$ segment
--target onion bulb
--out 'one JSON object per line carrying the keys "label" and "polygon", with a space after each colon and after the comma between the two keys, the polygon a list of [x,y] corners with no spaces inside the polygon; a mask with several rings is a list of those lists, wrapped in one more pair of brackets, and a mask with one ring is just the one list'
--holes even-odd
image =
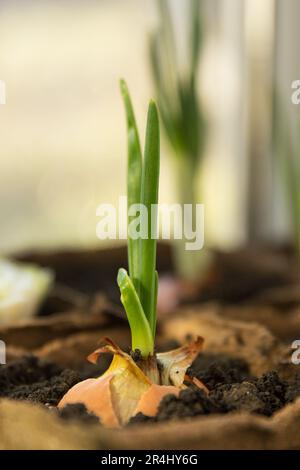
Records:
{"label": "onion bulb", "polygon": [[[106,344],[95,351],[88,358],[89,362],[96,363],[100,355],[104,353],[113,353],[113,359],[109,368],[104,374],[97,378],[90,378],[78,383],[67,392],[58,404],[58,408],[62,408],[69,404],[83,403],[88,410],[99,417],[103,425],[112,428],[124,425],[135,415],[140,412],[148,416],[155,416],[160,402],[164,396],[171,394],[178,395],[181,389],[185,388],[184,381],[186,377],[186,371],[202,348],[203,339],[199,337],[184,346],[166,353],[161,353],[143,360],[135,362],[132,357],[123,351],[110,340],[106,338]],[[196,385],[204,389],[204,385],[197,381]],[[156,366],[156,373],[152,372]]]}

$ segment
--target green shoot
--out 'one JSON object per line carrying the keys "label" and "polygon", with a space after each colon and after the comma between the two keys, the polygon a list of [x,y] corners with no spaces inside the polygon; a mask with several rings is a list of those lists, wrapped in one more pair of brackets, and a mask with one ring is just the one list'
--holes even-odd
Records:
{"label": "green shoot", "polygon": [[143,357],[153,354],[156,325],[156,311],[158,276],[156,270],[156,235],[157,219],[156,206],[158,202],[159,169],[160,157],[159,119],[156,104],[152,100],[149,105],[147,121],[144,156],[142,157],[140,141],[132,104],[126,84],[122,79],[121,88],[127,119],[128,149],[128,163],[127,186],[128,209],[134,204],[142,204],[147,210],[147,219],[145,229],[145,236],[136,237],[131,235],[130,226],[133,216],[128,214],[128,253],[129,275],[123,268],[118,271],[118,283],[121,293],[121,300],[127,315],[131,331],[132,341],[132,350],[139,349]]}
{"label": "green shoot", "polygon": [[[121,80],[120,85],[126,112],[128,135],[128,154],[127,177],[127,211],[131,206],[140,202],[141,192],[142,162],[142,154],[139,136],[132,105],[127,86],[124,80]],[[128,237],[128,257],[129,273],[136,289],[139,293],[139,286],[137,285],[139,274],[139,245],[130,237]],[[128,215],[128,227],[132,219],[129,215]]]}
{"label": "green shoot", "polygon": [[[140,276],[141,302],[149,322],[153,336],[155,333],[155,321],[156,307],[155,289],[156,244],[157,214],[154,206],[157,205],[158,199],[159,165],[160,149],[159,126],[158,115],[155,103],[150,101],[148,116],[146,135],[144,160],[142,176],[141,193],[141,203],[147,208],[148,218],[147,226],[148,230],[147,238],[140,240]],[[155,233],[150,233],[152,229]]]}
{"label": "green shoot", "polygon": [[297,140],[295,139],[288,121],[284,107],[281,105],[279,95],[274,92],[273,130],[273,134],[274,154],[277,158],[277,164],[284,188],[290,216],[292,224],[294,244],[299,256],[300,252],[300,168],[299,159],[300,145],[299,132]]}
{"label": "green shoot", "polygon": [[[177,49],[176,37],[168,0],[157,0],[160,23],[156,31],[150,36],[149,51],[151,69],[164,130],[174,155],[174,162],[178,179],[177,183],[179,200],[181,204],[193,204],[197,203],[196,184],[197,172],[203,160],[206,124],[197,91],[197,85],[200,53],[202,46],[202,25],[200,11],[200,0],[187,0],[188,16],[187,61],[187,66],[185,70],[179,69],[179,58],[177,54]],[[175,254],[178,274],[184,277],[193,277],[200,261],[195,254],[186,253],[183,248],[184,240],[182,244],[177,242]]]}
{"label": "green shoot", "polygon": [[132,350],[140,349],[143,355],[147,356],[153,353],[153,338],[148,321],[145,315],[140,301],[132,282],[125,269],[121,268],[118,273],[117,281],[121,292],[121,300],[126,312],[132,335]]}

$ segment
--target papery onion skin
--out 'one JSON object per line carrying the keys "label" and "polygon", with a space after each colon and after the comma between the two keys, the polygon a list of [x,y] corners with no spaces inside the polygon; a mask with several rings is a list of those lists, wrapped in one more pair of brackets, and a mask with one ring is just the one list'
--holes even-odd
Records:
{"label": "papery onion skin", "polygon": [[78,383],[69,390],[58,404],[58,408],[64,408],[67,404],[83,403],[88,411],[98,416],[101,422],[105,426],[114,428],[119,426],[119,422],[116,415],[112,402],[111,397],[110,382],[113,376],[111,375],[106,375],[97,379],[91,378]]}
{"label": "papery onion skin", "polygon": [[[88,411],[98,416],[102,424],[109,428],[115,428],[121,426],[113,406],[110,383],[113,377],[112,374],[95,379],[87,379],[77,384],[68,391],[58,405],[60,409],[69,404],[83,403]],[[166,395],[173,394],[179,396],[180,388],[172,386],[163,386],[152,384],[142,395],[132,416],[140,412],[148,416],[156,416],[160,402]]]}
{"label": "papery onion skin", "polygon": [[157,415],[159,405],[162,399],[167,395],[172,394],[178,396],[181,389],[177,387],[173,386],[166,386],[153,384],[141,397],[134,414],[135,415],[140,412],[148,416],[153,417]]}

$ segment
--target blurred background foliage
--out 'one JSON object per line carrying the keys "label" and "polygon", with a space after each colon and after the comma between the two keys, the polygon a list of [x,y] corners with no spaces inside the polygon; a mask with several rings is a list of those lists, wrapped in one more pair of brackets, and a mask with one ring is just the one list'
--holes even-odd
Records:
{"label": "blurred background foliage", "polygon": [[[123,110],[118,88],[119,77],[125,77],[132,91],[138,122],[143,122],[149,96],[156,95],[149,58],[149,39],[164,19],[154,0],[0,0],[0,78],[6,82],[7,104],[0,107],[0,251],[7,252],[44,247],[97,246],[102,243],[96,237],[96,208],[102,202],[116,204],[119,196],[126,193],[126,136]],[[275,146],[278,125],[286,123],[287,145],[281,139],[281,153],[289,166],[290,145],[297,160],[298,123],[300,110],[291,103],[291,84],[300,74],[298,52],[300,1],[293,0],[198,0],[201,11],[201,55],[196,51],[195,93],[200,100],[206,123],[201,173],[195,168],[195,184],[198,200],[205,203],[206,217],[206,244],[224,249],[235,247],[248,241],[281,241],[291,237],[295,216],[289,208]],[[184,71],[188,63],[185,40],[188,10],[186,0],[170,0],[169,4],[180,65]],[[176,202],[178,195],[177,179],[172,157],[172,147],[163,140],[160,202]],[[275,114],[274,94],[280,103],[280,115]]]}
{"label": "blurred background foliage", "polygon": [[[201,3],[199,0],[187,0],[185,6],[186,18],[182,17],[182,23],[185,27],[185,35],[177,37],[175,20],[172,16],[171,3],[165,0],[157,0],[159,22],[155,31],[151,34],[149,42],[149,56],[154,85],[162,122],[166,136],[173,153],[173,164],[176,173],[174,181],[176,185],[178,202],[182,204],[191,204],[193,208],[203,195],[201,190],[202,182],[197,176],[202,171],[207,129],[205,114],[202,108],[198,90],[199,63],[202,50],[204,33]],[[174,257],[177,273],[186,278],[194,278],[199,269],[206,266],[206,262],[201,263],[204,251],[197,252],[185,250],[186,239],[174,241]],[[188,218],[184,217],[184,231],[193,225],[196,212],[195,208]],[[182,55],[185,60],[180,60],[180,42],[185,42],[185,47]]]}

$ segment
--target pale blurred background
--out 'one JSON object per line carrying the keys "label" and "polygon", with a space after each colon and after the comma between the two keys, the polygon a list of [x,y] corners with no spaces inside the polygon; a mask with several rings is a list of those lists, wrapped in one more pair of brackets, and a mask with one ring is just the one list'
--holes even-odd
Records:
{"label": "pale blurred background", "polygon": [[[6,82],[6,105],[0,108],[0,253],[40,248],[98,246],[104,243],[96,239],[96,208],[102,202],[115,204],[126,191],[126,134],[124,113],[118,86],[119,77],[125,77],[130,88],[140,129],[143,134],[148,99],[154,95],[149,68],[147,40],[157,21],[156,0],[0,0],[0,78]],[[291,82],[300,77],[298,48],[300,1],[294,0],[202,0],[205,32],[199,87],[209,124],[204,173],[204,200],[206,211],[207,243],[222,248],[232,248],[250,239],[274,237],[284,238],[290,229],[272,158],[272,106],[275,81],[284,98],[288,118],[297,121],[297,108],[290,103]],[[176,201],[176,193],[169,147],[163,142],[160,193],[160,202]],[[185,0],[170,0],[177,27],[176,32],[181,40]]]}

